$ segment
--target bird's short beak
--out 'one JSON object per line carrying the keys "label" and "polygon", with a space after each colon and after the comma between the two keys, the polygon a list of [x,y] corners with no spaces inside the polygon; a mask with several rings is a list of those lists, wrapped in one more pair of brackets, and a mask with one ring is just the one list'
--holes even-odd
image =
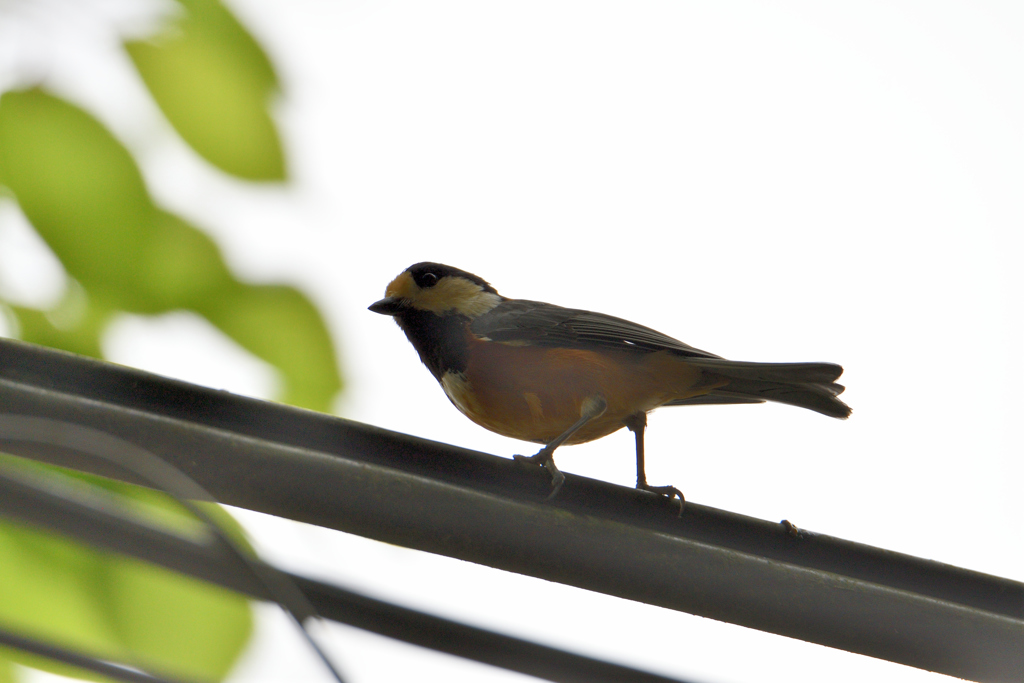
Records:
{"label": "bird's short beak", "polygon": [[406,308],[401,300],[394,297],[386,297],[369,306],[367,310],[380,314],[393,316],[398,314]]}

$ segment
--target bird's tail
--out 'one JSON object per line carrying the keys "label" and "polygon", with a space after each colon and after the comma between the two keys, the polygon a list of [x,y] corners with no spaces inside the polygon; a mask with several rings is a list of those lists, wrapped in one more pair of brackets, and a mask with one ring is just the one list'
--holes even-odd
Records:
{"label": "bird's tail", "polygon": [[841,366],[830,363],[759,363],[732,361],[723,359],[687,358],[687,363],[700,368],[705,373],[702,383],[714,387],[708,394],[672,401],[665,405],[691,405],[706,404],[778,402],[808,409],[833,417],[845,419],[852,413],[851,409],[837,397],[846,387],[834,382],[844,372]]}

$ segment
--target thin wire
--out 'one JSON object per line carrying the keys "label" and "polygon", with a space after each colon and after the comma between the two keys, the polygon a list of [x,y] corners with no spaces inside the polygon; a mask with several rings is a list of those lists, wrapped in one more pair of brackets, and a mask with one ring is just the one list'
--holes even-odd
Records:
{"label": "thin wire", "polygon": [[169,495],[204,524],[251,572],[266,589],[270,597],[290,616],[305,638],[338,683],[345,683],[343,678],[304,624],[307,619],[320,619],[313,606],[288,576],[271,565],[259,562],[243,548],[193,500],[216,501],[213,496],[185,474],[149,451],[127,441],[96,429],[53,419],[4,413],[0,417],[0,436],[6,439],[51,445],[82,452],[111,462],[134,474]]}

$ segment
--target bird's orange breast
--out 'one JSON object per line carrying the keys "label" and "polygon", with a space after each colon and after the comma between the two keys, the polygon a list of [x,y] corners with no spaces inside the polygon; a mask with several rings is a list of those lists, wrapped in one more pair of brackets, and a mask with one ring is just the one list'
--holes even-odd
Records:
{"label": "bird's orange breast", "polygon": [[589,397],[601,395],[609,403],[606,412],[583,427],[566,443],[582,443],[602,437],[621,428],[625,419],[639,412],[647,412],[670,400],[708,393],[712,386],[701,386],[701,371],[668,352],[641,352],[605,351],[514,345],[483,340],[470,335],[468,363],[464,373],[445,375],[441,383],[454,404],[468,417],[481,426],[509,437],[541,443],[550,442],[579,419],[582,404]]}

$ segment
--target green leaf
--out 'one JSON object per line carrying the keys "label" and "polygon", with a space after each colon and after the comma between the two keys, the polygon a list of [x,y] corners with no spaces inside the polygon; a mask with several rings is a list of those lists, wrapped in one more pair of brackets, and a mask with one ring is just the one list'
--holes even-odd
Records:
{"label": "green leaf", "polygon": [[284,402],[316,410],[325,410],[341,387],[333,346],[323,321],[310,301],[294,288],[282,286],[246,286],[221,291],[219,296],[210,298],[197,308],[205,317],[248,350],[281,370],[285,380]]}
{"label": "green leaf", "polygon": [[16,683],[17,679],[15,673],[14,665],[5,655],[6,649],[0,647],[0,683]]}
{"label": "green leaf", "polygon": [[151,41],[126,42],[125,48],[154,98],[177,132],[205,159],[228,173],[250,180],[283,180],[285,176],[284,154],[269,108],[278,86],[271,63],[258,44],[224,6],[215,0],[179,0],[185,12],[174,24]]}
{"label": "green leaf", "polygon": [[144,246],[136,256],[137,277],[146,292],[147,310],[137,309],[133,312],[160,312],[182,308],[195,310],[207,299],[223,290],[236,287],[238,283],[229,271],[217,246],[209,237],[182,219],[165,211],[157,210],[154,215]]}
{"label": "green leaf", "polygon": [[39,89],[5,93],[0,99],[0,162],[4,178],[27,217],[60,260],[75,283],[57,310],[46,312],[10,305],[25,340],[99,357],[101,332],[117,310],[151,315],[178,309],[193,310],[203,315],[248,350],[278,368],[284,377],[286,402],[325,411],[342,385],[332,343],[325,324],[311,302],[293,287],[255,286],[239,282],[230,272],[215,242],[192,225],[155,205],[146,190],[139,169],[127,151],[93,116]]}
{"label": "green leaf", "polygon": [[[22,634],[97,656],[147,667],[170,675],[203,680],[218,680],[226,676],[251,634],[252,622],[247,600],[235,593],[136,560],[86,547],[63,537],[0,521],[0,625]],[[42,474],[97,485],[125,499],[133,513],[141,514],[150,521],[184,531],[182,523],[196,523],[174,500],[156,491],[7,456],[0,456],[3,463]],[[75,677],[97,678],[58,663],[8,650],[5,657],[28,666]],[[249,548],[239,525],[220,506],[204,505],[209,514],[245,548]]]}
{"label": "green leaf", "polygon": [[154,220],[155,208],[145,188],[138,168],[126,149],[94,118],[73,106],[38,89],[6,92],[0,99],[0,149],[5,183],[14,193],[24,214],[59,258],[69,274],[81,283],[93,297],[100,296],[116,308],[138,309],[138,270],[134,261]]}
{"label": "green leaf", "polygon": [[[26,528],[0,521],[0,624],[14,632],[81,651],[124,661],[127,653],[105,616],[100,597],[102,589],[101,559],[98,553],[77,547],[62,538],[41,534]],[[12,659],[25,665],[74,676],[77,670],[35,656],[13,653]]]}
{"label": "green leaf", "polygon": [[8,304],[7,307],[14,316],[19,332],[18,336],[25,341],[93,357],[101,357],[100,338],[101,330],[109,318],[98,306],[87,307],[82,313],[82,318],[72,326],[57,326],[53,320],[54,316],[39,310]]}
{"label": "green leaf", "polygon": [[158,666],[160,670],[183,677],[220,680],[226,676],[251,635],[252,627],[249,609],[246,601],[218,587],[197,581],[152,565],[124,562],[110,564],[109,580],[116,589],[111,592],[108,607],[125,646]]}

